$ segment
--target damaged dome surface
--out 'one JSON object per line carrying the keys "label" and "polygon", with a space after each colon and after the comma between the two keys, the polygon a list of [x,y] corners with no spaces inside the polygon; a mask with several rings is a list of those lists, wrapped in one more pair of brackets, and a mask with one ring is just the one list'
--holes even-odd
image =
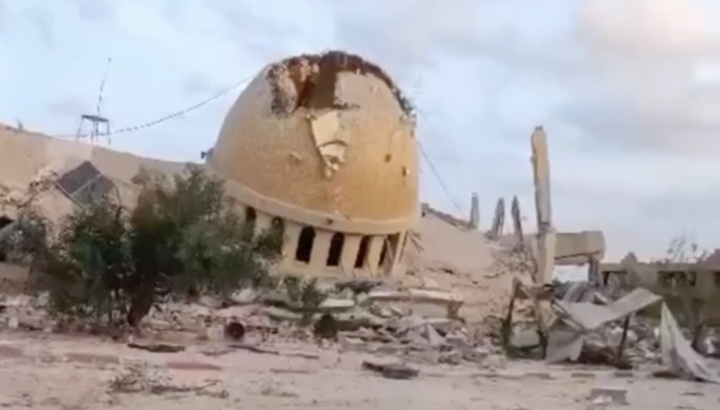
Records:
{"label": "damaged dome surface", "polygon": [[[273,207],[282,208],[279,216],[293,218],[293,210],[304,210],[324,217],[339,218],[376,225],[369,230],[395,230],[415,222],[418,212],[418,158],[414,136],[415,122],[411,105],[381,68],[355,55],[337,51],[321,54],[295,56],[266,66],[241,94],[226,117],[218,139],[208,159],[209,165],[224,177],[240,186],[244,196],[254,196],[251,200],[272,203]],[[301,217],[303,223],[313,223],[309,219]]]}
{"label": "damaged dome surface", "polygon": [[269,65],[260,72],[241,94],[227,115],[215,145],[206,156],[208,169],[225,178],[227,192],[244,208],[245,218],[261,228],[279,227],[284,230],[283,256],[278,268],[280,273],[316,276],[370,276],[395,274],[404,257],[408,233],[416,224],[420,216],[418,197],[418,153],[414,134],[415,120],[412,107],[386,73],[379,67],[358,56],[337,51],[322,54],[294,56]]}

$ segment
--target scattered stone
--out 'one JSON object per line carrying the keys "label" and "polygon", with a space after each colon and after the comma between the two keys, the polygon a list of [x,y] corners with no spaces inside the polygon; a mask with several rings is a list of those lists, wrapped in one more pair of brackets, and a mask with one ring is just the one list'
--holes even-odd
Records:
{"label": "scattered stone", "polygon": [[474,362],[480,362],[486,359],[491,354],[489,350],[485,348],[481,347],[477,347],[473,348],[469,348],[463,351],[463,359],[467,361]]}
{"label": "scattered stone", "polygon": [[613,373],[613,376],[617,378],[633,378],[634,376],[634,372],[629,370],[618,370]]}
{"label": "scattered stone", "polygon": [[343,350],[348,351],[352,351],[359,352],[367,350],[367,344],[363,340],[359,338],[346,335],[339,335],[339,341],[341,346]]}
{"label": "scattered stone", "polygon": [[456,348],[463,349],[467,348],[469,345],[469,339],[467,335],[463,332],[459,330],[453,330],[455,331],[448,332],[445,336],[445,341],[447,345],[452,346]]}
{"label": "scattered stone", "polygon": [[679,379],[680,377],[677,373],[672,370],[668,369],[659,369],[652,372],[651,371],[651,376],[656,378],[667,379]]}
{"label": "scattered stone", "polygon": [[346,289],[350,289],[353,293],[357,294],[368,293],[378,286],[382,285],[382,281],[368,280],[347,280],[349,281],[338,282],[335,286],[340,292]]}
{"label": "scattered stone", "polygon": [[575,372],[571,373],[571,378],[584,379],[592,379],[596,377],[596,373],[586,372]]}
{"label": "scattered stone", "polygon": [[350,299],[342,299],[328,298],[321,303],[317,308],[318,311],[323,312],[331,312],[346,311],[351,309],[355,307],[356,305],[355,301]]}
{"label": "scattered stone", "polygon": [[175,353],[180,352],[185,350],[185,346],[176,345],[172,345],[160,343],[154,344],[147,344],[129,343],[126,345],[130,348],[149,351],[155,353]]}
{"label": "scattered stone", "polygon": [[381,364],[364,361],[361,368],[372,371],[386,378],[400,380],[406,380],[416,378],[419,374],[419,370],[415,369],[403,364]]}
{"label": "scattered stone", "polygon": [[250,288],[246,288],[232,294],[229,298],[230,301],[235,304],[242,305],[251,304],[257,301],[258,295],[255,290]]}
{"label": "scattered stone", "polygon": [[553,379],[552,375],[550,373],[544,372],[526,372],[524,377],[531,378],[535,378],[543,380],[549,380]]}
{"label": "scattered stone", "polygon": [[535,347],[540,345],[540,337],[536,329],[526,329],[518,331],[513,331],[510,340],[510,344],[515,347],[522,349]]}
{"label": "scattered stone", "polygon": [[617,405],[628,405],[627,396],[627,389],[616,387],[597,387],[591,389],[589,399],[593,404],[600,405],[612,404]]}
{"label": "scattered stone", "polygon": [[423,333],[429,344],[433,347],[438,347],[443,344],[446,340],[438,333],[432,325],[426,324],[423,329]]}
{"label": "scattered stone", "polygon": [[319,320],[315,323],[314,328],[314,333],[317,338],[324,339],[328,339],[337,340],[338,337],[339,325],[336,319],[330,314],[326,313],[321,316]]}
{"label": "scattered stone", "polygon": [[463,360],[463,356],[461,352],[454,350],[447,352],[440,352],[439,362],[444,364],[457,365],[461,364]]}
{"label": "scattered stone", "polygon": [[294,357],[298,357],[307,359],[318,360],[319,358],[318,354],[303,352],[293,352],[283,351],[261,347],[256,345],[244,343],[238,344],[231,344],[229,347],[236,349],[246,350],[254,353],[271,355],[276,356]]}
{"label": "scattered stone", "polygon": [[224,331],[224,337],[236,341],[243,341],[245,334],[245,326],[241,323],[237,321],[232,321],[226,325],[225,324]]}
{"label": "scattered stone", "polygon": [[301,314],[284,309],[276,307],[270,307],[264,308],[264,314],[270,318],[276,321],[283,322],[300,322],[303,318]]}
{"label": "scattered stone", "polygon": [[335,320],[337,321],[339,330],[344,331],[353,331],[362,328],[379,328],[385,325],[386,321],[371,314],[372,313],[357,309],[350,312],[344,312],[334,315]]}
{"label": "scattered stone", "polygon": [[205,307],[212,309],[218,309],[223,307],[223,301],[220,299],[212,296],[204,295],[206,296],[201,296],[198,300],[198,304]]}
{"label": "scattered stone", "polygon": [[687,391],[682,393],[683,396],[697,396],[701,397],[706,395],[701,391]]}

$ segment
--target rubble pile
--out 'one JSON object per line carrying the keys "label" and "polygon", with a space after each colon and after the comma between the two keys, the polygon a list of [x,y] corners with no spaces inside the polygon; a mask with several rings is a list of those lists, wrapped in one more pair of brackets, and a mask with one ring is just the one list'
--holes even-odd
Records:
{"label": "rubble pile", "polygon": [[154,311],[145,321],[149,329],[183,330],[202,333],[206,329],[205,338],[212,339],[224,338],[222,328],[231,319],[240,320],[248,330],[248,339],[268,345],[286,338],[299,339],[331,339],[338,342],[344,350],[348,350],[401,356],[411,361],[456,364],[466,361],[479,363],[486,362],[488,366],[500,365],[503,359],[490,357],[499,355],[500,349],[479,329],[475,331],[456,316],[462,301],[457,295],[439,290],[416,288],[394,289],[377,282],[352,281],[322,285],[326,298],[316,306],[310,307],[297,306],[281,293],[257,293],[247,290],[233,296],[224,303],[207,297],[195,304],[181,304],[165,305],[163,309]]}
{"label": "rubble pile", "polygon": [[504,316],[512,288],[513,278],[526,274],[524,270],[516,269],[521,263],[517,254],[509,251],[502,245],[489,240],[479,231],[463,229],[459,229],[453,224],[447,222],[440,212],[428,207],[429,210],[418,227],[418,234],[422,242],[422,250],[408,249],[406,255],[409,274],[398,279],[400,285],[411,287],[434,287],[438,286],[462,296],[463,300],[463,317],[474,323],[492,319],[499,319]]}
{"label": "rubble pile", "polygon": [[[244,290],[224,298],[204,296],[192,301],[167,302],[156,306],[142,322],[141,338],[178,344],[221,341],[262,353],[276,354],[273,344],[295,340],[337,343],[344,350],[395,356],[409,362],[456,364],[469,363],[487,368],[504,367],[506,346],[502,346],[501,325],[508,307],[513,279],[528,272],[527,260],[522,255],[494,245],[477,232],[458,230],[429,214],[420,233],[426,249],[421,253],[409,255],[410,275],[385,281],[362,280],[313,282],[313,289],[289,291],[287,287],[269,291]],[[546,360],[604,364],[625,368],[668,360],[662,351],[661,334],[675,331],[669,327],[663,328],[659,320],[642,314],[641,309],[662,299],[648,291],[609,288],[600,290],[584,282],[555,286],[553,306],[558,313],[557,326],[549,329]],[[70,329],[54,320],[47,313],[47,296],[33,297],[22,295],[0,297],[0,328],[53,332],[88,330],[88,326]],[[520,325],[512,327],[512,346],[538,351],[540,339],[537,329],[530,325],[532,305],[517,307]]]}
{"label": "rubble pile", "polygon": [[[257,292],[246,290],[235,294],[226,300],[205,296],[192,303],[165,303],[152,310],[142,323],[142,332],[145,337],[156,340],[182,339],[199,341],[242,340],[265,346],[287,339],[333,339],[345,350],[360,351],[405,357],[409,361],[456,364],[466,361],[496,366],[501,365],[500,350],[480,329],[474,330],[459,318],[458,310],[463,301],[457,295],[435,289],[407,288],[396,289],[377,282],[353,281],[321,285],[326,298],[316,306],[299,306],[281,292]],[[46,297],[37,298],[23,295],[0,301],[0,327],[33,331],[56,332],[65,331],[46,312]],[[317,325],[324,316],[333,319],[323,332]],[[241,322],[243,334],[236,337],[230,336]]]}

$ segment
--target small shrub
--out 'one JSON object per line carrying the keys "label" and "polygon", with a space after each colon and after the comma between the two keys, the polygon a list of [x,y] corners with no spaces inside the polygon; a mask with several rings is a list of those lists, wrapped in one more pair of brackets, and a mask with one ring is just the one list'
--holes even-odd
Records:
{"label": "small shrub", "polygon": [[328,292],[324,291],[319,287],[317,278],[304,279],[297,276],[286,276],[283,281],[283,287],[286,293],[289,302],[296,310],[300,311],[303,317],[302,322],[306,324],[311,321],[316,310],[328,297]]}

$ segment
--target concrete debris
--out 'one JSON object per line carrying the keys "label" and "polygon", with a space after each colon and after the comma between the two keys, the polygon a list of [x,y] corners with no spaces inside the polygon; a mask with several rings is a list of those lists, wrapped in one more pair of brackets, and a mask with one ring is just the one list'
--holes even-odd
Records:
{"label": "concrete debris", "polygon": [[174,353],[181,352],[185,350],[184,346],[164,344],[164,343],[143,344],[135,343],[128,343],[127,346],[134,349],[144,350],[155,353]]}
{"label": "concrete debris", "polygon": [[[601,363],[630,368],[630,364],[622,360],[624,346],[631,343],[647,362],[660,359],[670,372],[678,377],[690,380],[700,380],[713,383],[720,383],[720,375],[711,369],[705,358],[695,351],[683,334],[676,320],[666,303],[662,303],[659,336],[660,358],[653,351],[657,347],[639,341],[646,340],[655,333],[638,326],[638,321],[634,322],[635,329],[630,329],[632,315],[637,312],[662,300],[660,296],[641,288],[636,289],[620,299],[604,306],[587,302],[568,302],[570,293],[582,298],[571,288],[566,295],[566,299],[557,301],[552,305],[558,314],[558,321],[550,328],[546,360],[553,362],[564,360]],[[598,331],[602,326],[617,322],[623,319],[622,327],[612,327],[603,333],[600,341],[597,337]]]}
{"label": "concrete debris", "polygon": [[591,389],[589,399],[593,405],[606,405],[610,404],[617,405],[628,405],[627,394],[627,389],[616,387],[597,387]]}
{"label": "concrete debris", "polygon": [[[144,342],[131,340],[130,347],[155,352],[181,351],[186,342],[171,344],[158,342],[165,335],[180,332],[225,348],[205,354],[217,356],[239,349],[267,354],[287,355],[272,347],[274,343],[314,340],[321,345],[336,342],[341,351],[352,351],[395,356],[408,363],[460,365],[464,363],[487,369],[503,368],[507,361],[497,340],[488,338],[488,330],[468,325],[452,315],[442,314],[435,315],[421,314],[417,306],[428,303],[444,306],[462,304],[462,299],[449,292],[431,289],[405,288],[394,289],[374,283],[348,283],[324,287],[331,294],[313,308],[275,305],[276,299],[261,297],[254,291],[226,300],[202,297],[195,303],[164,303],[142,322],[141,331]],[[642,363],[663,363],[675,377],[718,382],[718,377],[701,356],[692,350],[667,307],[663,307],[660,327],[640,316],[631,314],[661,300],[654,292],[635,290],[619,300],[609,303],[595,290],[581,284],[573,284],[564,291],[562,300],[555,300],[553,304],[557,317],[548,334],[547,360],[552,362],[567,360],[595,364],[610,364],[620,369],[629,370]],[[8,328],[35,331],[62,331],[68,328],[56,324],[44,311],[48,296],[38,298],[21,295],[0,300],[0,322]],[[533,349],[542,342],[536,328],[513,328],[512,345]],[[627,346],[627,352],[619,354],[619,346]]]}
{"label": "concrete debris", "polygon": [[[548,347],[546,359],[552,362],[567,360],[575,361],[579,359],[589,333],[597,329],[606,323],[613,322],[630,315],[660,300],[660,297],[644,289],[637,289],[625,297],[607,306],[602,306],[586,302],[569,302],[565,300],[555,301],[553,306],[558,316],[558,322],[550,329],[548,337]],[[571,295],[570,291],[566,296]]]}
{"label": "concrete debris", "polygon": [[356,301],[348,299],[344,299],[328,298],[321,303],[317,308],[320,311],[325,312],[329,312],[348,311],[356,306]]}
{"label": "concrete debris", "polygon": [[208,380],[195,384],[182,384],[175,381],[168,373],[144,363],[131,363],[115,375],[110,382],[109,387],[109,392],[114,394],[121,393],[135,393],[139,392],[157,395],[169,393],[173,394],[184,393],[190,393],[224,399],[230,396],[223,383],[219,380]]}
{"label": "concrete debris", "polygon": [[664,364],[670,368],[678,377],[690,380],[700,380],[715,383],[720,383],[720,377],[717,371],[712,371],[703,357],[693,350],[689,342],[682,334],[676,320],[665,303],[662,307],[660,332],[661,344],[661,350]]}
{"label": "concrete debris", "polygon": [[458,295],[452,293],[435,290],[425,289],[409,289],[397,291],[373,291],[368,296],[368,301],[386,301],[403,302],[422,303],[441,304],[445,306],[447,310],[447,317],[455,319],[459,317],[459,310],[463,303],[463,299]]}
{"label": "concrete debris", "polygon": [[419,370],[415,369],[403,364],[380,364],[366,361],[361,364],[363,368],[377,373],[386,378],[400,380],[406,380],[416,378],[419,374]]}

